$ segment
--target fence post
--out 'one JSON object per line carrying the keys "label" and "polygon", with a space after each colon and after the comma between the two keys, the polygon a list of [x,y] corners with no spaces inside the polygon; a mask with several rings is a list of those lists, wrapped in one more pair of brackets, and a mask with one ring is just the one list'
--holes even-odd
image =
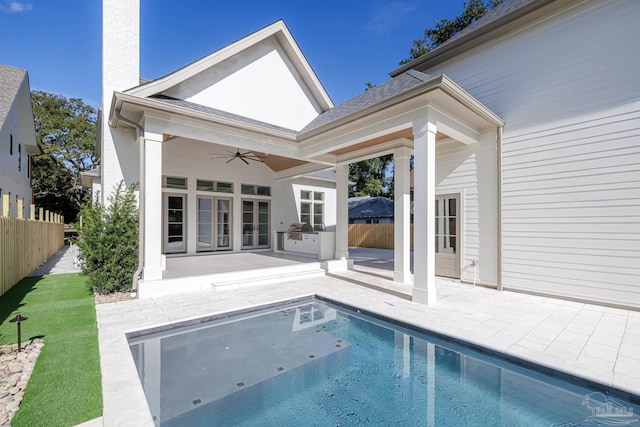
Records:
{"label": "fence post", "polygon": [[8,194],[4,194],[2,197],[3,204],[2,205],[2,216],[4,217],[8,217],[9,215],[9,196]]}
{"label": "fence post", "polygon": [[24,204],[24,200],[22,199],[18,199],[17,204],[17,218],[19,219],[23,219],[24,217],[23,212]]}
{"label": "fence post", "polygon": [[31,204],[30,207],[30,220],[32,220],[32,221],[36,219],[35,216],[35,204]]}
{"label": "fence post", "polygon": [[43,221],[44,211],[44,209],[43,208],[39,208],[39,214],[38,219],[39,221]]}

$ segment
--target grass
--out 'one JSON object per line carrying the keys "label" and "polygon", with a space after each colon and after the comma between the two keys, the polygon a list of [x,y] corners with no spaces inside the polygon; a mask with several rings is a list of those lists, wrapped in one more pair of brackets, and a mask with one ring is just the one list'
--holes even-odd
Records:
{"label": "grass", "polygon": [[43,337],[45,343],[25,392],[20,408],[11,422],[13,427],[30,426],[72,426],[100,416],[102,411],[101,379],[95,309],[93,296],[86,286],[85,277],[79,274],[65,274],[25,278],[0,298],[0,345],[17,343],[17,327],[8,321],[19,313],[29,318],[22,325],[22,341],[32,338]]}

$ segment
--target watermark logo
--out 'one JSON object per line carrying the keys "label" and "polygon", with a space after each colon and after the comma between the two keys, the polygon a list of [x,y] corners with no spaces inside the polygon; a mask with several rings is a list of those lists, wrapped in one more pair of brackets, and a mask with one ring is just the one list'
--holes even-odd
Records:
{"label": "watermark logo", "polygon": [[600,392],[593,392],[586,395],[582,403],[585,406],[591,411],[591,415],[584,420],[590,423],[616,426],[625,426],[637,422],[638,418],[634,415],[632,407],[627,407],[614,400]]}

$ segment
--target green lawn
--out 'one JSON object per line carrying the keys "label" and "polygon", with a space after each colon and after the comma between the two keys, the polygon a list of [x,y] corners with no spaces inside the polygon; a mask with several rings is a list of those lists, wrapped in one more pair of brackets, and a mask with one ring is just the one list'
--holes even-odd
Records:
{"label": "green lawn", "polygon": [[0,345],[17,343],[16,325],[8,321],[18,313],[29,318],[22,325],[22,341],[35,337],[42,337],[45,343],[19,409],[12,421],[12,427],[55,426],[72,426],[102,415],[101,379],[95,309],[93,295],[85,286],[85,277],[79,274],[65,274],[25,278],[0,298]]}

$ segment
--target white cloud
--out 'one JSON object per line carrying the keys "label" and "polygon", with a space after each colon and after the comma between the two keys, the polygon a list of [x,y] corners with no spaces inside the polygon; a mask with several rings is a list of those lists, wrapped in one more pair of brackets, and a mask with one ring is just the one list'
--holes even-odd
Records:
{"label": "white cloud", "polygon": [[388,34],[391,29],[401,24],[407,16],[417,9],[417,4],[414,2],[409,3],[405,2],[393,2],[388,4],[377,13],[367,24],[367,29],[372,32],[383,35]]}
{"label": "white cloud", "polygon": [[3,7],[1,8],[10,13],[18,13],[32,10],[33,8],[32,4],[28,3],[12,2],[10,2],[8,6]]}

